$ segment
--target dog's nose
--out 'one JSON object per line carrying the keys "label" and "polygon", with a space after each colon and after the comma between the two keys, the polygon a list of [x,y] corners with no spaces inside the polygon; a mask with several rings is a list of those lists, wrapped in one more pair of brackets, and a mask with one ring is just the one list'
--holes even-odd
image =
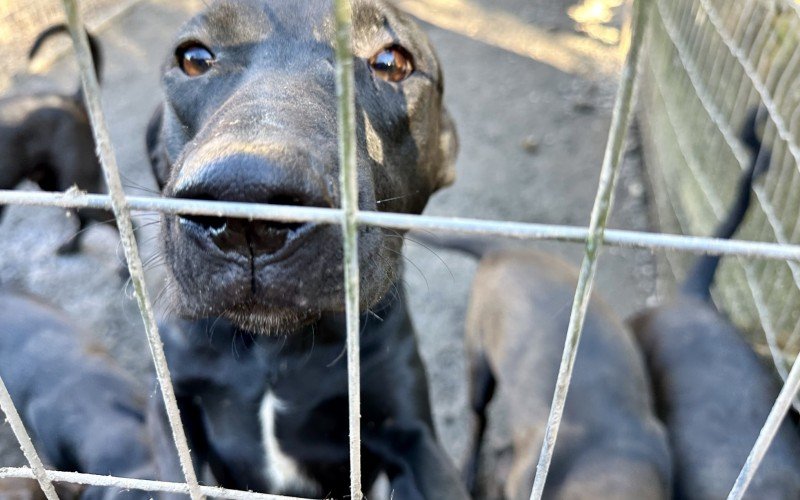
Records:
{"label": "dog's nose", "polygon": [[[313,185],[309,180],[308,172],[296,165],[288,167],[266,159],[250,155],[235,155],[217,160],[200,168],[188,179],[178,184],[174,191],[173,197],[185,199],[255,203],[282,205],[326,207],[332,206],[321,185]],[[250,221],[246,219],[206,216],[181,215],[179,219],[180,223],[204,234],[223,251],[251,252],[255,255],[275,253],[283,247],[291,236],[302,231],[309,224],[272,221]]]}

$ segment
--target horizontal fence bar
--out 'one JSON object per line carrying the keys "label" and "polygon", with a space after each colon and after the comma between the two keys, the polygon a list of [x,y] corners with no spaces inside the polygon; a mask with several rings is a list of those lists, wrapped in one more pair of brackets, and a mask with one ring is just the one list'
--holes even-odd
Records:
{"label": "horizontal fence bar", "polygon": [[[356,213],[356,219],[359,224],[403,230],[420,230],[489,236],[499,236],[519,239],[585,243],[589,232],[587,227],[420,215],[364,211]],[[338,209],[290,206],[148,197],[127,197],[126,202],[133,211],[241,218],[252,220],[272,220],[286,222],[313,222],[333,224],[341,224],[342,210]],[[800,261],[800,245],[722,239],[614,229],[606,229],[603,236],[604,244],[619,247],[655,250],[672,250],[699,254],[728,255],[755,258]],[[109,196],[74,193],[48,193],[32,191],[0,190],[0,205],[51,206],[62,208],[85,208],[110,209]]]}
{"label": "horizontal fence bar", "polygon": [[[100,487],[107,487],[123,489],[181,494],[189,494],[188,484],[169,482],[127,478],[72,472],[45,470],[48,479],[53,482],[57,482]],[[314,500],[306,498],[276,495],[237,490],[232,490],[214,486],[206,486],[200,485],[199,490],[204,496],[233,500]],[[34,479],[33,470],[27,467],[0,467],[0,479],[9,478]]]}

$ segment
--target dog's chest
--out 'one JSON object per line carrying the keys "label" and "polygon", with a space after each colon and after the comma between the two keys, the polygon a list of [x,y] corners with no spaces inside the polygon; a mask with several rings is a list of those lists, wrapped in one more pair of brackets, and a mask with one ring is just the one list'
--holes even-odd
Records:
{"label": "dog's chest", "polygon": [[284,446],[277,434],[277,421],[280,413],[285,411],[285,404],[270,390],[266,390],[260,406],[259,417],[265,461],[264,471],[273,493],[284,494],[288,493],[313,495],[319,492],[319,485],[311,479],[298,461],[284,451]]}
{"label": "dog's chest", "polygon": [[[197,340],[193,348],[166,341],[174,377],[181,391],[198,405],[203,417],[201,423],[213,453],[210,457],[214,473],[223,485],[297,496],[316,497],[347,492],[349,481],[347,371],[341,343],[316,342],[309,346],[292,346],[301,339],[242,338],[219,329],[210,337],[202,331],[194,339],[205,337],[211,341]],[[377,415],[366,405],[362,416],[365,427],[375,426],[384,416],[382,411]],[[365,480],[372,478],[380,467],[376,460],[365,462]],[[372,366],[371,356],[365,356],[365,365]]]}

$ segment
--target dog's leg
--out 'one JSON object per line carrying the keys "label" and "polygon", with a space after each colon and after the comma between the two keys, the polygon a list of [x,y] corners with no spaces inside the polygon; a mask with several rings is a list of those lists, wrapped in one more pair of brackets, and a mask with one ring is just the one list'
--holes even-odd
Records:
{"label": "dog's leg", "polygon": [[473,441],[474,449],[466,465],[463,473],[466,486],[471,495],[475,496],[477,485],[477,479],[480,462],[480,456],[482,449],[482,443],[487,425],[487,413],[489,404],[493,398],[496,386],[496,380],[484,352],[472,355],[471,366],[470,386],[471,392],[470,397],[472,410],[476,418],[475,428]]}
{"label": "dog's leg", "polygon": [[391,489],[391,497],[399,500],[464,499],[469,498],[458,478],[449,458],[437,442],[430,428],[418,420],[412,421],[397,421],[383,427],[377,432],[366,431],[362,436],[362,446],[383,461]]}
{"label": "dog's leg", "polygon": [[[163,401],[159,393],[151,397],[147,407],[147,428],[149,439],[152,444],[159,476],[162,480],[176,482],[184,482],[184,477],[176,451]],[[202,423],[202,416],[198,407],[192,403],[190,399],[185,397],[178,397],[177,401],[184,430],[191,449],[193,465],[198,477],[208,462],[208,443]]]}

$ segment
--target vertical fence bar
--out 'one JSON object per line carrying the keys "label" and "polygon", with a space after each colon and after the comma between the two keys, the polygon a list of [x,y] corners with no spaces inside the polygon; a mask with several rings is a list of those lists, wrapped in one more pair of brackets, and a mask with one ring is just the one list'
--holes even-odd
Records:
{"label": "vertical fence bar", "polygon": [[192,500],[199,500],[203,499],[192,463],[188,444],[183,428],[159,332],[145,283],[142,263],[139,254],[130,214],[100,100],[100,91],[94,70],[86,33],[75,0],[63,0],[64,7],[80,70],[84,95],[100,160],[108,187],[114,214],[116,219],[131,278],[144,324],[168,418],[182,468]]}
{"label": "vertical fence bar", "polygon": [[347,336],[348,403],[349,413],[349,439],[351,499],[362,500],[360,437],[360,358],[359,331],[359,272],[356,219],[358,207],[355,130],[355,116],[351,9],[350,0],[335,0],[335,22],[336,88],[338,115],[338,134],[340,165],[340,187],[343,211],[342,224]]}
{"label": "vertical fence bar", "polygon": [[604,231],[613,201],[614,190],[628,129],[636,81],[639,56],[642,49],[644,32],[652,0],[634,0],[631,34],[628,54],[622,71],[620,84],[613,112],[607,145],[601,170],[599,185],[591,216],[584,259],[581,266],[563,353],[549,416],[530,500],[539,500],[542,496],[554,449],[567,395],[597,266],[597,257],[603,242]]}
{"label": "vertical fence bar", "polygon": [[6,419],[19,443],[20,447],[32,470],[35,478],[38,482],[43,492],[48,500],[58,500],[59,498],[40,458],[36,451],[12,400],[4,381],[0,377],[0,409],[6,415]]}
{"label": "vertical fence bar", "polygon": [[786,413],[800,390],[800,356],[797,357],[774,405],[771,410],[747,459],[728,496],[728,500],[738,500],[742,498],[758,469],[768,449],[786,417]]}

